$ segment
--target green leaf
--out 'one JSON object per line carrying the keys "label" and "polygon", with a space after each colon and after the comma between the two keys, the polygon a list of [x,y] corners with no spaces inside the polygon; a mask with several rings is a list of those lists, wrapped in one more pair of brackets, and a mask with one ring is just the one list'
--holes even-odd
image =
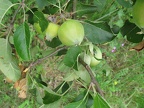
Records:
{"label": "green leaf", "polygon": [[97,93],[95,97],[94,98],[94,108],[111,108],[108,104],[104,99],[105,98],[103,98]]}
{"label": "green leaf", "polygon": [[83,100],[79,100],[81,101],[73,102],[68,104],[63,108],[86,108],[86,106],[83,102]]}
{"label": "green leaf", "polygon": [[35,78],[36,82],[41,84],[45,86],[47,86],[47,82],[46,84],[42,79],[41,75],[39,73],[36,78],[35,76]]}
{"label": "green leaf", "polygon": [[14,34],[14,45],[19,56],[24,60],[30,60],[30,35],[29,26],[25,23],[23,23],[23,24],[19,26],[16,30]]}
{"label": "green leaf", "polygon": [[45,41],[47,46],[54,48],[62,44],[60,40],[58,40],[60,39],[56,37],[51,40],[53,41],[46,41],[48,40]]}
{"label": "green leaf", "polygon": [[63,81],[63,82],[54,89],[55,92],[58,92],[59,89],[61,89],[61,94],[62,94],[68,90],[69,88],[69,84],[68,83]]}
{"label": "green leaf", "polygon": [[34,22],[33,17],[35,15],[31,12],[35,12],[39,10],[36,8],[31,8],[31,10],[29,10],[25,13],[28,15],[28,23],[32,24],[33,26]]}
{"label": "green leaf", "polygon": [[85,14],[88,14],[93,13],[97,11],[97,7],[96,6],[84,4],[80,2],[77,3],[77,9],[76,7],[77,10],[76,11],[79,16],[81,16]]}
{"label": "green leaf", "polygon": [[15,5],[16,4],[12,4],[9,0],[0,0],[0,25],[1,23],[3,18],[6,13],[11,7]]}
{"label": "green leaf", "polygon": [[76,72],[77,76],[79,76],[84,82],[85,80],[86,84],[88,84],[92,81],[91,80],[89,73],[85,70],[79,70]]}
{"label": "green leaf", "polygon": [[43,103],[45,104],[49,104],[59,100],[61,97],[61,96],[54,94],[51,93],[47,91],[45,91],[45,95],[43,99]]}
{"label": "green leaf", "polygon": [[59,100],[58,101],[48,104],[44,105],[44,104],[40,107],[42,108],[61,108],[62,104],[61,106],[62,102],[63,101]]}
{"label": "green leaf", "polygon": [[132,2],[131,4],[129,0],[117,0],[118,3],[124,7],[128,8],[132,6]]}
{"label": "green leaf", "polygon": [[70,47],[70,48],[67,52],[67,53],[64,58],[64,64],[69,67],[73,67],[74,69],[78,70],[77,67],[77,59],[79,54],[81,53],[82,49],[78,46],[74,46]]}
{"label": "green leaf", "polygon": [[90,93],[88,96],[88,98],[86,106],[87,108],[91,108],[94,103],[94,100],[92,96],[91,95]]}
{"label": "green leaf", "polygon": [[101,11],[102,11],[106,4],[107,0],[94,0],[94,5],[97,6],[98,10]]}
{"label": "green leaf", "polygon": [[141,29],[138,28],[135,24],[131,23],[128,21],[126,21],[124,25],[121,29],[120,32],[121,30],[122,35],[127,37],[127,40],[134,43],[138,43],[142,41],[144,37],[144,34],[139,34],[140,31],[141,33]]}
{"label": "green leaf", "polygon": [[48,3],[47,0],[36,0],[36,4],[38,5],[38,8],[43,9],[46,5],[47,7]]}
{"label": "green leaf", "polygon": [[39,23],[39,24],[41,28],[42,32],[44,32],[48,26],[48,22],[45,18],[43,13],[38,11],[34,12],[34,18],[33,16],[34,22]]}
{"label": "green leaf", "polygon": [[45,6],[54,5],[57,3],[57,0],[36,0],[36,4],[38,5],[38,8],[43,9]]}
{"label": "green leaf", "polygon": [[0,38],[0,51],[1,49],[0,54],[0,69],[6,77],[14,81],[17,81],[21,76],[21,72],[18,66],[18,64],[14,58],[13,56],[12,58],[12,50],[7,40],[2,38]]}
{"label": "green leaf", "polygon": [[95,44],[99,44],[108,42],[115,38],[114,34],[113,34],[107,30],[103,30],[106,28],[102,29],[104,28],[100,28],[98,27],[93,24],[87,23],[83,23],[84,29],[85,31],[85,35],[87,39],[91,42]]}

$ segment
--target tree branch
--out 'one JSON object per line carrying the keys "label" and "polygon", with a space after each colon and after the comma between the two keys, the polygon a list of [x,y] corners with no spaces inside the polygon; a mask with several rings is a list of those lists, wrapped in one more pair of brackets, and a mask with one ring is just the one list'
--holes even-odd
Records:
{"label": "tree branch", "polygon": [[22,0],[22,1],[17,9],[14,13],[12,19],[10,23],[9,29],[10,33],[13,28],[14,23],[17,15],[21,8],[24,4],[25,0]]}
{"label": "tree branch", "polygon": [[95,83],[95,88],[98,93],[102,96],[104,97],[103,91],[101,90],[99,85],[92,72],[91,68],[80,58],[79,57],[79,62],[83,65],[88,72],[90,76],[92,81],[91,81],[94,85]]}
{"label": "tree branch", "polygon": [[60,48],[59,48],[55,51],[48,55],[42,58],[38,59],[30,64],[28,68],[27,68],[22,72],[26,72],[33,67],[39,64],[48,58],[53,56],[57,54],[58,52],[62,50],[67,49],[67,47],[65,46]]}
{"label": "tree branch", "polygon": [[74,20],[76,17],[76,12],[75,14],[76,10],[77,0],[73,0],[73,14],[74,12],[73,16]]}

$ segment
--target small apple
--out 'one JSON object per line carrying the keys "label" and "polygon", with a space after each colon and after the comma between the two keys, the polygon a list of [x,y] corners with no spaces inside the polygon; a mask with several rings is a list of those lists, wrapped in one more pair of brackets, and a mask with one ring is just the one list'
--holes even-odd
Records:
{"label": "small apple", "polygon": [[97,47],[94,47],[94,55],[90,55],[91,57],[91,59],[90,66],[93,67],[100,63],[100,62],[102,58],[102,54],[101,50]]}
{"label": "small apple", "polygon": [[43,32],[42,33],[41,28],[39,24],[40,23],[34,23],[34,29],[35,29],[37,33],[42,34]]}
{"label": "small apple", "polygon": [[94,47],[93,55],[92,53],[88,54],[86,54],[84,55],[84,59],[85,63],[86,63],[92,67],[93,67],[100,63],[100,62],[102,58],[102,54],[101,50],[97,47]]}
{"label": "small apple", "polygon": [[44,39],[45,35],[45,30],[43,33],[39,24],[40,23],[34,23],[34,28],[37,33],[38,33],[38,37],[41,39]]}
{"label": "small apple", "polygon": [[60,26],[54,23],[49,23],[47,28],[46,31],[46,38],[49,42],[50,41],[55,37],[58,35],[58,30]]}
{"label": "small apple", "polygon": [[84,35],[84,30],[83,25],[78,21],[74,20],[70,19],[72,20],[68,20],[63,23],[60,27],[58,31],[58,36],[60,40],[62,43],[63,44],[67,46],[78,45],[83,41]]}
{"label": "small apple", "polygon": [[140,28],[144,28],[144,0],[136,0],[136,2],[132,8],[132,12],[134,23]]}

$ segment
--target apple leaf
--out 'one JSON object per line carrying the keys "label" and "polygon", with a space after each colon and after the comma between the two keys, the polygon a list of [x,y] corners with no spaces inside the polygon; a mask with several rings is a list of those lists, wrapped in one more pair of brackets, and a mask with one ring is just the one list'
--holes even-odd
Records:
{"label": "apple leaf", "polygon": [[104,28],[104,30],[102,26],[100,27],[95,26],[94,24],[88,23],[84,22],[86,23],[83,23],[84,28],[85,32],[85,35],[87,39],[91,42],[95,44],[99,44],[108,42],[115,38],[115,35],[110,32],[109,30]]}
{"label": "apple leaf", "polygon": [[63,108],[86,108],[86,106],[83,102],[83,100],[79,100],[81,101],[73,102],[68,104]]}
{"label": "apple leaf", "polygon": [[48,3],[47,0],[36,0],[36,4],[38,5],[38,8],[43,9],[46,5],[47,7]]}
{"label": "apple leaf", "polygon": [[36,0],[36,3],[40,9],[43,9],[45,6],[54,5],[57,3],[57,0]]}
{"label": "apple leaf", "polygon": [[33,18],[34,22],[39,23],[40,27],[41,27],[42,32],[44,32],[48,26],[48,22],[45,18],[43,13],[38,11],[37,11],[35,12],[34,13],[34,17]]}
{"label": "apple leaf", "polygon": [[59,100],[61,97],[61,96],[54,94],[50,93],[47,91],[45,91],[45,95],[43,99],[43,103],[45,104],[49,104]]}
{"label": "apple leaf", "polygon": [[56,92],[60,91],[58,90],[61,89],[61,94],[62,94],[68,90],[69,88],[69,84],[68,83],[63,81],[63,82],[54,89],[55,93]]}
{"label": "apple leaf", "polygon": [[98,10],[101,11],[102,11],[105,6],[107,2],[107,0],[94,0],[94,5],[97,6]]}
{"label": "apple leaf", "polygon": [[108,104],[104,99],[105,98],[103,98],[97,93],[95,97],[94,98],[94,108],[111,108]]}
{"label": "apple leaf", "polygon": [[77,9],[76,7],[77,10],[76,11],[79,16],[81,16],[85,14],[88,14],[93,13],[97,11],[97,6],[92,5],[84,4],[80,2],[78,3],[77,4]]}
{"label": "apple leaf", "polygon": [[30,35],[29,26],[25,23],[23,23],[23,24],[19,26],[16,30],[14,34],[14,45],[19,56],[24,60],[30,60],[30,49],[29,51],[30,47]]}
{"label": "apple leaf", "polygon": [[7,40],[2,38],[0,38],[0,69],[6,77],[13,81],[17,81],[21,76],[21,72],[18,66],[18,64],[14,58],[13,56],[12,58],[12,50]]}
{"label": "apple leaf", "polygon": [[139,33],[141,32],[141,29],[140,29],[134,24],[128,21],[126,21],[124,25],[121,29],[120,32],[121,30],[122,35],[127,37],[127,40],[134,43],[138,43],[142,41],[144,37],[144,34]]}
{"label": "apple leaf", "polygon": [[51,40],[53,41],[48,41],[46,40],[45,42],[47,46],[54,48],[62,44],[60,40],[58,40],[60,39],[56,37]]}
{"label": "apple leaf", "polygon": [[0,0],[0,25],[1,23],[1,22],[4,16],[9,9],[14,5],[16,4],[12,4],[9,0]]}
{"label": "apple leaf", "polygon": [[116,0],[118,3],[124,7],[129,8],[132,6],[132,2],[131,4],[130,1],[126,0]]}
{"label": "apple leaf", "polygon": [[78,46],[74,46],[70,47],[70,48],[67,52],[67,53],[64,58],[64,60],[63,60],[65,65],[69,67],[73,67],[74,69],[78,70],[77,67],[77,59],[79,54],[81,53],[82,49]]}

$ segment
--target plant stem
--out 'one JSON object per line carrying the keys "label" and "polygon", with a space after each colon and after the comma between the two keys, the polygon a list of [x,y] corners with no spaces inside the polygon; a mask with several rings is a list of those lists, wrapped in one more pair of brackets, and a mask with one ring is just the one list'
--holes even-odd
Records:
{"label": "plant stem", "polygon": [[101,90],[99,84],[95,78],[91,69],[81,58],[79,58],[79,62],[83,65],[88,72],[90,76],[92,81],[91,81],[94,85],[95,83],[95,88],[98,93],[103,97],[104,97],[103,91]]}
{"label": "plant stem", "polygon": [[22,72],[27,72],[28,70],[36,65],[41,63],[43,61],[50,57],[54,56],[56,54],[60,51],[68,48],[65,46],[60,48],[59,48],[55,51],[48,55],[42,58],[38,59],[30,64],[28,68],[27,68]]}
{"label": "plant stem", "polygon": [[77,0],[73,0],[73,14],[74,12],[73,16],[74,20],[76,17],[76,12],[75,14],[76,10]]}

